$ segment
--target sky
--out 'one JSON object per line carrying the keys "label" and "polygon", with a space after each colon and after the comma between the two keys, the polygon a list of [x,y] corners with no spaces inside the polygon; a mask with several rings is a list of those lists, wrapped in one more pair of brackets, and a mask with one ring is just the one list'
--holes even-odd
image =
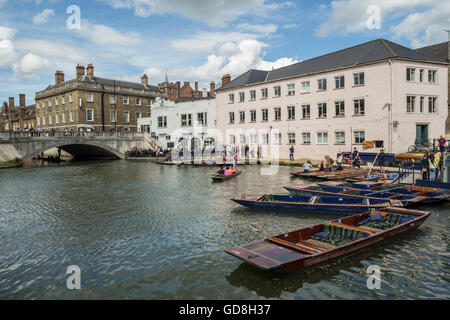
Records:
{"label": "sky", "polygon": [[10,95],[18,98],[19,93],[25,93],[28,105],[34,103],[34,95],[54,82],[55,70],[64,70],[66,80],[73,79],[76,65],[94,64],[95,76],[139,82],[142,74],[146,73],[149,77],[149,83],[155,85],[163,81],[166,74],[170,82],[181,81],[199,82],[200,88],[209,88],[210,81],[214,81],[219,88],[222,74],[231,73],[232,80],[249,69],[271,70],[379,38],[384,38],[408,47],[416,48],[446,41],[449,35],[443,30],[450,28],[450,0],[337,0],[333,1],[233,0],[88,0],[81,1],[47,0],[0,0],[0,101],[6,101]]}

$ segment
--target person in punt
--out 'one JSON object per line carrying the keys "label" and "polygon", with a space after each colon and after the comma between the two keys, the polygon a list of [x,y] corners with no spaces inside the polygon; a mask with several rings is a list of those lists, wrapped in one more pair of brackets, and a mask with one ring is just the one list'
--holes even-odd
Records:
{"label": "person in punt", "polygon": [[309,160],[304,164],[303,168],[304,166],[304,172],[309,172],[313,166],[312,165],[310,161]]}
{"label": "person in punt", "polygon": [[233,175],[232,174],[230,171],[229,167],[226,167],[225,172],[224,170],[224,175],[227,176]]}

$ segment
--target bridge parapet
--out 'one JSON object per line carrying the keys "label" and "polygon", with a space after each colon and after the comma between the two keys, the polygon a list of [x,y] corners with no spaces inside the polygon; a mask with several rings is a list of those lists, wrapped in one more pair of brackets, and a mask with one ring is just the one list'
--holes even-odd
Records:
{"label": "bridge parapet", "polygon": [[144,133],[128,132],[94,132],[62,131],[50,131],[46,132],[32,131],[25,132],[11,131],[2,131],[0,134],[0,139],[6,139],[23,138],[30,137],[28,138],[41,137],[51,137],[49,138],[58,137],[108,137],[126,139],[133,139],[131,140],[140,139],[144,139]]}

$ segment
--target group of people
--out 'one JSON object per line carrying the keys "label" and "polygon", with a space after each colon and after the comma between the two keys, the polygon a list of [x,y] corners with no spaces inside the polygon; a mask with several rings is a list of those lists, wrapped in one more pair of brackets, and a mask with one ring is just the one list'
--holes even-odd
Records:
{"label": "group of people", "polygon": [[421,160],[422,168],[422,180],[437,181],[439,177],[442,177],[443,169],[443,152],[428,152],[430,153],[425,153]]}
{"label": "group of people", "polygon": [[166,156],[171,153],[169,149],[157,148],[153,149],[149,148],[139,148],[135,147],[131,150],[126,152],[126,156],[131,157],[162,157]]}

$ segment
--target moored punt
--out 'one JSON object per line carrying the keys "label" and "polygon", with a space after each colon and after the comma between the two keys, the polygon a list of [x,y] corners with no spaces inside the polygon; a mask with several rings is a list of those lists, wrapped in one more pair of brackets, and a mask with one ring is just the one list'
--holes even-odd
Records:
{"label": "moored punt", "polygon": [[260,269],[268,271],[295,272],[326,263],[330,261],[369,247],[387,239],[393,238],[397,235],[417,228],[430,216],[430,212],[389,207],[382,209],[358,214],[278,235],[227,249],[226,252]]}
{"label": "moored punt", "polygon": [[302,171],[299,171],[290,173],[292,176],[297,177],[309,178],[328,179],[335,177],[348,177],[355,176],[363,174],[367,174],[368,170],[364,169],[356,169],[344,168],[343,170],[327,171],[323,171],[315,170],[306,172]]}
{"label": "moored punt", "polygon": [[378,182],[343,183],[335,182],[328,182],[324,183],[317,183],[324,191],[337,193],[342,192],[348,192],[358,190],[358,194],[370,197],[382,197],[386,198],[396,194],[399,195],[407,195],[425,198],[420,201],[422,203],[432,203],[450,199],[450,191],[437,188],[423,187],[406,184],[401,184],[391,185]]}
{"label": "moored punt", "polygon": [[418,186],[428,187],[437,188],[443,189],[450,190],[450,183],[446,182],[442,182],[425,180],[419,180],[419,179],[415,181],[415,185]]}
{"label": "moored punt", "polygon": [[[301,212],[327,213],[352,214],[378,209],[391,206],[390,200],[386,199],[379,199],[359,198],[343,196],[339,197],[315,196],[300,196],[289,194],[268,194],[266,195],[242,195],[234,197],[231,200],[241,205],[252,209],[269,210],[275,211],[277,210]],[[400,207],[402,203],[397,203]]]}
{"label": "moored punt", "polygon": [[210,177],[215,181],[222,181],[231,179],[241,174],[241,170],[237,170],[237,171],[228,176],[224,174],[215,173]]}
{"label": "moored punt", "polygon": [[389,200],[392,206],[406,206],[412,204],[420,203],[426,199],[426,197],[412,195],[383,192],[377,193],[373,191],[369,191],[354,189],[348,189],[344,188],[339,191],[334,190],[336,189],[329,190],[325,187],[320,185],[302,185],[298,186],[284,186],[284,188],[292,194],[306,196],[319,196],[338,197],[344,196],[362,198],[367,198],[382,199]]}

